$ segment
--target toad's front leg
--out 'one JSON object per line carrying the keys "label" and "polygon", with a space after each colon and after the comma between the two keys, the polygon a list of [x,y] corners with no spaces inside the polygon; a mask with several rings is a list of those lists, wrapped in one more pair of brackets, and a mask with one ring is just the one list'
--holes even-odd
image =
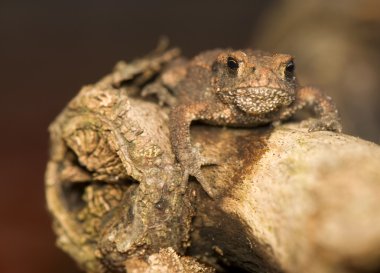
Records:
{"label": "toad's front leg", "polygon": [[204,119],[208,108],[207,103],[195,103],[193,104],[178,105],[171,110],[169,123],[171,144],[176,157],[180,164],[184,174],[183,181],[184,188],[187,184],[189,175],[194,176],[202,186],[205,191],[207,192],[210,197],[214,197],[216,195],[215,191],[205,179],[201,171],[201,166],[207,164],[196,148],[191,145],[190,132],[191,121]]}
{"label": "toad's front leg", "polygon": [[307,126],[309,127],[309,131],[320,131],[325,130],[338,132],[342,132],[342,124],[341,126],[339,115],[335,105],[331,99],[322,93],[319,89],[312,87],[303,87],[297,91],[296,99],[292,107],[290,107],[282,113],[281,119],[286,119],[293,115],[296,112],[304,108],[310,108],[317,115],[317,119],[314,119],[307,121]]}

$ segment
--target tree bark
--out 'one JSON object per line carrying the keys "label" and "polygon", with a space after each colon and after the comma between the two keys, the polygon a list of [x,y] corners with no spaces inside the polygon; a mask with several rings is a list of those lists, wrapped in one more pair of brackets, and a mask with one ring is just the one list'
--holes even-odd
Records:
{"label": "tree bark", "polygon": [[251,272],[376,272],[380,265],[380,147],[374,144],[351,136],[329,132],[309,132],[295,123],[274,128],[239,130],[204,127],[194,128],[194,140],[201,142],[205,157],[216,157],[222,164],[204,170],[209,180],[213,182],[220,193],[220,197],[213,201],[204,196],[197,203],[198,212],[194,225],[192,253],[213,253]]}
{"label": "tree bark", "polygon": [[[191,126],[192,144],[198,148],[203,156],[217,162],[216,166],[205,166],[202,171],[207,180],[218,194],[211,200],[194,179],[190,181],[186,192],[182,192],[181,179],[183,175],[172,151],[169,138],[168,121],[169,109],[131,95],[136,93],[136,87],[118,87],[113,84],[113,73],[96,84],[85,87],[69,104],[50,127],[51,141],[51,154],[46,174],[46,192],[48,207],[53,216],[58,245],[67,252],[88,272],[118,272],[127,267],[130,272],[153,272],[154,265],[164,269],[173,262],[185,271],[189,262],[200,272],[209,272],[210,268],[190,259],[181,260],[172,252],[193,257],[218,269],[232,272],[236,267],[251,272],[335,272],[376,272],[380,266],[380,147],[374,144],[351,136],[324,131],[311,133],[297,123],[278,126],[247,129],[225,128],[202,125]],[[143,69],[150,64],[143,63]]]}

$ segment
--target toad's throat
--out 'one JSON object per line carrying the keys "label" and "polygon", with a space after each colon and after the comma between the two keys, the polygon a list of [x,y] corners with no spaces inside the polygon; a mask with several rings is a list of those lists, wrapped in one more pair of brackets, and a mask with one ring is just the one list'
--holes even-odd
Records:
{"label": "toad's throat", "polygon": [[232,90],[228,90],[227,92],[221,92],[221,96],[224,101],[232,102],[240,109],[245,112],[249,114],[256,115],[263,114],[275,111],[280,108],[287,105],[291,104],[294,100],[294,94],[291,93],[282,89],[271,88],[265,87],[251,87],[247,88],[240,88]]}

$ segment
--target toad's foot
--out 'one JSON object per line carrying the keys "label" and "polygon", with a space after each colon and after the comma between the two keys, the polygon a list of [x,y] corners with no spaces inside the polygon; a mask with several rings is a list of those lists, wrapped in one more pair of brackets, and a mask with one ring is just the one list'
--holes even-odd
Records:
{"label": "toad's foot", "polygon": [[142,97],[155,96],[157,97],[159,105],[162,106],[166,105],[171,106],[175,105],[176,103],[176,99],[170,92],[166,87],[159,83],[153,83],[148,85],[142,90],[141,95]]}
{"label": "toad's foot", "polygon": [[218,163],[214,160],[210,161],[209,159],[202,157],[195,148],[194,151],[181,160],[181,167],[183,171],[183,179],[182,184],[183,190],[185,190],[188,182],[189,176],[195,177],[207,194],[213,199],[217,194],[214,188],[211,187],[209,182],[204,176],[201,170],[201,166],[211,165],[215,165]]}
{"label": "toad's foot", "polygon": [[336,117],[336,115],[327,115],[317,119],[310,119],[303,122],[302,122],[301,126],[303,127],[307,127],[309,131],[310,132],[321,131],[325,131],[342,132],[342,126],[340,122],[339,118]]}

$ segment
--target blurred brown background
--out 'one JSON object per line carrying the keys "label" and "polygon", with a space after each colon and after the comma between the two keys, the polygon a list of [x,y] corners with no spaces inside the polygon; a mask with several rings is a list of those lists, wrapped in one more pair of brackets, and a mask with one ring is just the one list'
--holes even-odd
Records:
{"label": "blurred brown background", "polygon": [[380,92],[379,88],[380,44],[380,6],[376,0],[354,1],[281,1],[277,0],[217,1],[102,1],[98,0],[70,1],[22,1],[0,0],[0,112],[1,136],[0,172],[1,176],[0,207],[0,273],[10,273],[79,272],[74,263],[64,254],[54,246],[54,236],[51,230],[51,223],[44,204],[43,178],[48,152],[48,125],[82,85],[93,82],[109,71],[117,60],[140,56],[154,48],[159,37],[164,34],[170,37],[172,44],[180,46],[185,55],[191,56],[202,50],[217,47],[252,47],[294,54],[296,58],[301,82],[320,86],[335,99],[342,113],[346,132],[380,143]]}

